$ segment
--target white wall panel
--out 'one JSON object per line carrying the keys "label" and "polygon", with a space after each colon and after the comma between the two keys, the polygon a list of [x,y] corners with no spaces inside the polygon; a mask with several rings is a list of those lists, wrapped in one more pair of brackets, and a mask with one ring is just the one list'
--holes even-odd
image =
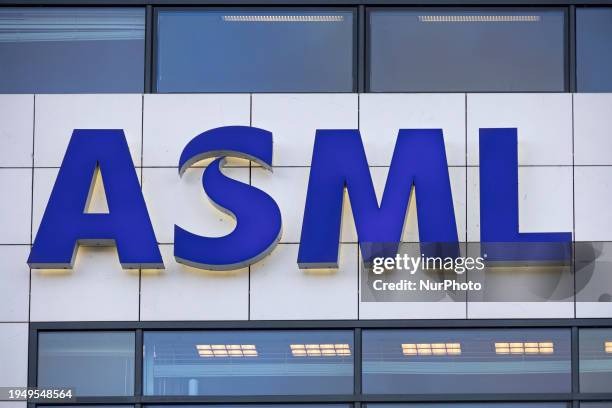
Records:
{"label": "white wall panel", "polygon": [[612,213],[611,209],[612,197],[612,167],[577,167],[575,169],[575,204],[576,240],[581,241],[612,241]]}
{"label": "white wall panel", "polygon": [[592,93],[578,93],[574,95],[574,157],[576,165],[612,165],[612,94]]}
{"label": "white wall panel", "polygon": [[0,244],[29,244],[31,240],[30,231],[32,195],[31,191],[32,187],[32,169],[0,169]]}
{"label": "white wall panel", "polygon": [[612,264],[612,242],[578,242],[575,244],[576,268],[576,317],[581,318],[612,318],[612,275],[610,271]]}
{"label": "white wall panel", "polygon": [[556,318],[561,319],[574,318],[574,301],[568,301],[566,302],[468,302],[468,319],[524,319],[547,318],[552,319]]}
{"label": "white wall panel", "polygon": [[150,94],[144,96],[143,143],[143,158],[145,166],[178,166],[180,155],[187,143],[202,132],[218,127],[236,125],[249,126],[250,120],[250,95],[246,94]]}
{"label": "white wall panel", "polygon": [[465,133],[465,94],[360,94],[360,129],[369,164],[373,166],[389,166],[390,164],[399,129],[443,129],[448,164],[457,166],[466,164],[465,147],[466,140]]}
{"label": "white wall panel", "polygon": [[[359,299],[359,319],[363,320],[372,319],[466,319],[466,294],[460,294],[454,299],[444,292],[415,292],[413,297],[410,293],[399,292],[393,293],[387,292],[383,294],[387,300],[393,298],[401,300],[399,301],[363,301],[363,296],[361,292],[363,271],[359,275],[360,290]],[[434,281],[438,281],[441,275],[437,271],[428,276],[420,271],[410,280],[417,282],[422,279]],[[465,282],[465,275],[456,277],[458,282]],[[360,260],[359,268],[363,268],[363,264]],[[446,279],[452,279],[449,273]],[[409,298],[411,301],[400,301]]]}
{"label": "white wall panel", "polygon": [[13,246],[9,245],[2,245],[0,248],[0,321],[5,322],[27,322],[29,319],[29,293],[30,271],[26,261],[30,251],[30,246],[26,245]]}
{"label": "white wall panel", "polygon": [[35,139],[35,167],[60,167],[74,129],[123,129],[126,137],[134,165],[139,166],[141,161],[142,115],[142,95],[136,94],[110,94],[76,95],[36,95],[35,102],[36,106]]}
{"label": "white wall panel", "polygon": [[34,113],[34,95],[9,95],[5,94],[0,96],[0,147],[0,167],[29,167],[32,165]]}
{"label": "white wall panel", "polygon": [[339,257],[339,268],[335,270],[318,270],[314,271],[300,270],[297,265],[298,245],[290,244],[279,244],[270,255],[251,267],[251,290],[250,307],[252,320],[308,320],[357,319],[357,287],[358,283],[357,244],[342,244]]}
{"label": "white wall panel", "polygon": [[309,166],[311,161],[316,129],[358,129],[358,109],[357,94],[254,94],[253,99],[253,126],[265,129],[273,133],[274,147],[273,162],[274,166]]}
{"label": "white wall panel", "polygon": [[[180,177],[177,168],[143,168],[143,191],[158,242],[163,243],[174,243],[174,224],[195,234],[211,237],[217,237],[227,235],[235,228],[236,222],[231,216],[215,208],[203,189],[202,182],[203,168],[190,168]],[[249,168],[224,168],[223,173],[228,176],[247,184],[249,180]]]}
{"label": "white wall panel", "polygon": [[479,128],[518,128],[518,160],[520,165],[572,165],[572,95],[567,93],[563,94],[468,94],[467,105],[467,141],[468,165],[479,165]]}
{"label": "white wall panel", "polygon": [[27,385],[28,346],[28,323],[0,323],[0,387],[23,387]]}
{"label": "white wall panel", "polygon": [[32,270],[31,297],[31,321],[134,321],[138,320],[139,304],[139,270],[122,270],[116,249],[112,247],[82,247],[78,250],[73,270]]}
{"label": "white wall panel", "polygon": [[[519,232],[523,233],[534,232],[573,232],[572,167],[520,167],[518,171],[519,183]],[[468,241],[475,242],[480,241],[480,201],[479,168],[475,167],[468,168],[467,211],[468,230],[467,235]]]}
{"label": "white wall panel", "polygon": [[[479,241],[480,237],[478,167],[465,168],[466,158],[470,166],[478,165],[478,127],[518,127],[519,155],[519,232],[564,232],[574,230],[576,240],[612,241],[612,157],[612,94],[355,94],[263,94],[187,95],[0,95],[0,226],[0,256],[0,321],[23,322],[30,311],[33,321],[124,320],[142,320],[238,320],[251,319],[327,319],[500,318],[573,317],[573,302],[417,302],[359,303],[356,234],[349,200],[345,199],[342,240],[341,269],[324,275],[298,269],[297,256],[314,139],[316,129],[352,129],[360,127],[379,203],[399,128],[443,128],[449,167],[459,240]],[[177,264],[172,258],[171,245],[162,245],[167,270],[160,272],[147,271],[142,278],[142,300],[139,296],[139,273],[121,270],[115,248],[84,248],[79,251],[74,272],[32,271],[31,311],[28,310],[29,270],[25,261],[29,252],[31,228],[36,233],[57,174],[59,166],[74,128],[124,128],[135,165],[143,158],[143,191],[158,241],[172,244],[174,223],[199,235],[223,236],[234,230],[235,220],[214,208],[201,187],[202,168],[190,169],[180,178],[176,167],[183,147],[195,136],[214,127],[251,124],[251,116],[253,125],[274,132],[274,173],[249,167],[247,161],[231,160],[224,173],[243,182],[249,182],[271,195],[278,202],[283,218],[282,242],[268,257],[252,266],[250,278],[247,269],[231,274],[204,272]],[[577,318],[612,317],[606,260],[598,257],[598,269],[576,303]],[[414,242],[419,239],[415,203],[412,199],[403,241]],[[578,166],[572,169],[572,96],[575,161]],[[31,167],[33,141],[36,167],[33,184]],[[98,188],[93,205],[98,209],[101,200]],[[34,200],[31,223],[32,192]]]}
{"label": "white wall panel", "polygon": [[612,318],[612,302],[586,302],[576,301],[576,318]]}
{"label": "white wall panel", "polygon": [[173,257],[173,245],[160,245],[165,266],[165,270],[143,270],[141,285],[141,320],[186,320],[190,321],[207,320],[248,320],[249,298],[249,272],[247,267],[236,271],[207,271],[190,267],[177,263]]}

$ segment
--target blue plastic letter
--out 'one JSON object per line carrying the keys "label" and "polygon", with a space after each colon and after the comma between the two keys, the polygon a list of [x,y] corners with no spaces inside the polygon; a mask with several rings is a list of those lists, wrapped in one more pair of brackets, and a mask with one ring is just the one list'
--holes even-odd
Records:
{"label": "blue plastic letter", "polygon": [[[177,262],[200,268],[214,270],[228,270],[241,268],[260,260],[272,250],[281,237],[281,213],[276,203],[269,195],[254,187],[224,176],[221,171],[225,157],[220,157],[213,161],[205,170],[202,181],[204,189],[211,200],[217,207],[235,217],[238,225],[229,235],[217,238],[204,237],[193,234],[175,225],[175,243],[174,254]],[[195,137],[184,149],[179,162],[179,173],[182,174],[192,164],[203,159],[217,156],[231,156],[244,158],[254,161],[270,171],[272,163],[272,134],[265,130],[252,127],[238,126],[229,126],[209,130]]]}
{"label": "blue plastic letter", "polygon": [[481,128],[480,133],[479,149],[480,163],[480,228],[481,242],[491,244],[483,245],[488,255],[488,260],[501,260],[505,261],[520,260],[555,260],[566,259],[571,252],[570,244],[572,240],[572,232],[547,233],[520,233],[519,229],[517,128]]}
{"label": "blue plastic letter", "polygon": [[[72,135],[29,257],[28,264],[33,268],[72,268],[78,245],[116,245],[122,268],[163,268],[163,263],[125,137],[122,130],[81,130],[75,129]],[[108,214],[90,214],[85,212],[88,200],[93,184],[93,177],[98,168],[103,176],[106,198],[109,210]]]}
{"label": "blue plastic letter", "polygon": [[[359,130],[317,130],[309,181],[298,259],[299,267],[307,268],[337,267],[339,240],[344,190],[347,189],[360,243],[383,244],[400,243],[412,187],[415,186],[420,240],[424,243],[457,243],[458,238],[442,131],[438,129],[401,129],[398,136],[381,204],[378,204]],[[368,260],[362,244],[362,255]]]}

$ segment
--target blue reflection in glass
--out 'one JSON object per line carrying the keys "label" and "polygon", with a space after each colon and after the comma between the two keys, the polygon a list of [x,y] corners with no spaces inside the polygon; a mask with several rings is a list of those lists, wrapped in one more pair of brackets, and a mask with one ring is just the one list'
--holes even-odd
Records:
{"label": "blue reflection in glass", "polygon": [[570,329],[497,329],[447,330],[434,329],[430,330],[363,330],[363,389],[366,394],[429,394],[502,393],[571,392]]}
{"label": "blue reflection in glass", "polygon": [[608,92],[612,90],[612,8],[577,8],[576,15],[577,89],[581,92]]}
{"label": "blue reflection in glass", "polygon": [[353,344],[351,331],[186,331],[182,332],[145,332],[144,337],[144,395],[266,395],[349,394],[353,393]]}
{"label": "blue reflection in glass", "polygon": [[416,92],[511,91],[563,91],[565,86],[565,15],[561,9],[534,9],[524,10],[472,9],[461,10],[419,9],[384,11],[380,10],[369,12],[370,35],[369,42],[370,90],[375,92],[396,91]]}
{"label": "blue reflection in glass", "polygon": [[144,8],[0,8],[0,93],[119,93],[142,92],[144,87],[144,47],[145,15]]}
{"label": "blue reflection in glass", "polygon": [[135,332],[74,332],[41,332],[38,337],[38,360],[37,385],[42,388],[59,388],[68,387],[74,389],[76,397],[87,396],[130,396],[134,394]]}
{"label": "blue reflection in glass", "polygon": [[351,92],[353,88],[353,12],[345,10],[331,11],[290,11],[269,10],[258,12],[251,12],[230,9],[222,11],[190,10],[159,11],[157,22],[158,33],[157,56],[157,92]]}
{"label": "blue reflection in glass", "polygon": [[579,336],[579,358],[580,380],[580,392],[610,392],[612,381],[612,329],[580,329]]}

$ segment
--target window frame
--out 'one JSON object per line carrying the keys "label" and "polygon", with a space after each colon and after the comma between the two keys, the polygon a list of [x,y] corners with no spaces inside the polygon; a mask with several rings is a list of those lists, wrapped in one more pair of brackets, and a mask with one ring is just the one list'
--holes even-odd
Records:
{"label": "window frame", "polygon": [[[612,391],[605,393],[579,393],[579,363],[578,346],[579,328],[612,328],[612,318],[602,319],[536,319],[460,320],[379,320],[304,321],[204,321],[192,322],[182,321],[160,322],[55,322],[31,323],[29,331],[28,387],[37,386],[38,333],[48,331],[131,331],[136,332],[135,395],[131,397],[81,397],[69,405],[91,404],[118,405],[132,405],[136,408],[145,408],[141,405],[158,405],[163,408],[163,404],[261,404],[345,403],[360,408],[362,404],[370,402],[394,402],[398,403],[421,402],[565,402],[573,404],[571,408],[577,408],[580,401],[612,401]],[[342,395],[228,396],[143,396],[143,357],[142,348],[144,341],[143,331],[244,330],[251,329],[266,330],[353,330],[354,351],[354,394]],[[362,331],[366,329],[455,329],[459,328],[467,329],[506,328],[571,328],[572,393],[509,394],[385,394],[363,394],[361,388],[361,373]],[[44,405],[67,405],[59,402]],[[36,404],[30,403],[28,408],[35,408]]]}

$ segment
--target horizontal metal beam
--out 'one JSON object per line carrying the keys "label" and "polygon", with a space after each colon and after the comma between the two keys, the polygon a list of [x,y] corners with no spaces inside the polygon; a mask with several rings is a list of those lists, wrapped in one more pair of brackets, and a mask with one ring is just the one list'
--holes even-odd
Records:
{"label": "horizontal metal beam", "polygon": [[251,329],[271,330],[282,329],[340,329],[369,328],[432,328],[441,329],[464,328],[506,328],[535,327],[539,328],[554,327],[612,327],[612,318],[608,319],[460,319],[455,320],[441,319],[415,320],[328,320],[316,321],[312,320],[304,321],[204,321],[126,322],[34,322],[30,323],[32,330],[134,330],[138,329],[151,330],[196,330],[200,329],[213,330]]}
{"label": "horizontal metal beam", "polygon": [[[436,394],[410,394],[366,395],[357,394],[353,395],[286,395],[204,396],[157,396],[123,397],[78,397],[74,403],[81,405],[108,404],[179,404],[183,405],[194,404],[247,404],[251,403],[264,404],[336,403],[344,403],[348,404],[356,402],[377,403],[427,402],[563,402],[580,400],[585,401],[612,401],[612,393],[585,394],[571,393],[526,393],[503,394],[499,393],[481,394],[467,393],[455,394],[434,393]],[[55,401],[45,403],[45,405],[61,405],[66,403]]]}
{"label": "horizontal metal beam", "polygon": [[563,6],[574,5],[578,6],[585,5],[612,5],[612,0],[479,0],[333,0],[329,1],[321,0],[0,0],[0,5],[23,6],[47,6],[51,5],[64,6],[96,5],[103,6],[143,6],[147,5],[160,6],[234,6],[238,5],[251,6],[355,6],[361,5],[372,6],[505,6]]}

